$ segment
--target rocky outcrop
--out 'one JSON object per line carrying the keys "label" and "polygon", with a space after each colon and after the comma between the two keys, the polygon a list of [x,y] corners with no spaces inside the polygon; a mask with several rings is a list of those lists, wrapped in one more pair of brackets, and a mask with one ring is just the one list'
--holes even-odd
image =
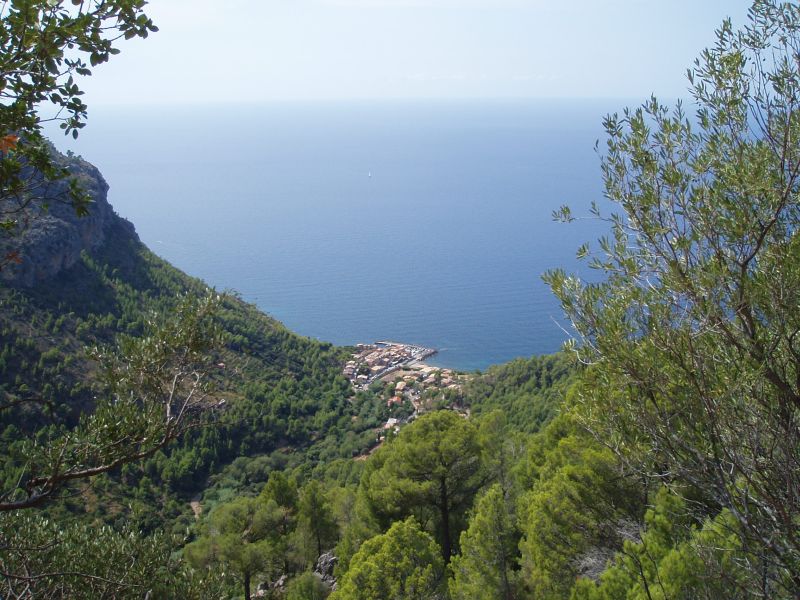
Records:
{"label": "rocky outcrop", "polygon": [[[334,576],[334,571],[338,558],[331,553],[324,553],[318,559],[312,574],[320,580],[325,587],[332,591],[337,590],[337,582]],[[268,598],[277,595],[282,598],[285,593],[290,579],[285,573],[276,580],[272,582],[263,582],[259,584],[256,592],[255,597],[260,598]]]}
{"label": "rocky outcrop", "polygon": [[335,590],[338,585],[334,576],[334,569],[338,560],[332,553],[323,553],[318,559],[313,573],[330,589]]}
{"label": "rocky outcrop", "polygon": [[70,199],[68,178],[40,185],[35,195],[40,196],[27,207],[28,221],[19,233],[0,234],[0,250],[3,256],[13,254],[14,260],[0,268],[0,280],[7,284],[24,287],[30,287],[71,267],[79,260],[82,252],[90,252],[103,244],[112,225],[122,225],[126,234],[136,237],[133,225],[116,215],[107,199],[108,186],[97,168],[80,158],[57,155],[57,160],[63,163],[80,186],[91,198],[87,216],[78,217]]}

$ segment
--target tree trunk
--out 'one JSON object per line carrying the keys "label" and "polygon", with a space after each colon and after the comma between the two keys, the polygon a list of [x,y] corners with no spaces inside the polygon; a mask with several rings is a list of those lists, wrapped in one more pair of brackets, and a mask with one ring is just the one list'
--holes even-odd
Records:
{"label": "tree trunk", "polygon": [[244,574],[244,596],[245,600],[251,600],[250,587],[250,573],[248,572]]}
{"label": "tree trunk", "polygon": [[501,561],[502,574],[503,588],[503,593],[505,600],[514,600],[514,596],[509,579],[508,574],[508,570],[506,562],[505,557]]}
{"label": "tree trunk", "polygon": [[445,564],[449,564],[451,557],[451,539],[449,517],[449,500],[447,486],[445,478],[440,478],[440,511],[442,522],[442,553]]}

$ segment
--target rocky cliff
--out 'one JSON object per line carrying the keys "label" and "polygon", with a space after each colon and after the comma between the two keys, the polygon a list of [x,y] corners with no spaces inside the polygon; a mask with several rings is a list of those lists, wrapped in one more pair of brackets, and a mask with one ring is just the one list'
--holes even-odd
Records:
{"label": "rocky cliff", "polygon": [[48,183],[43,188],[42,199],[31,203],[27,211],[31,216],[28,224],[21,233],[0,239],[0,248],[4,255],[14,251],[18,259],[0,269],[0,278],[5,284],[24,287],[30,287],[43,280],[50,278],[75,264],[84,250],[90,252],[102,245],[114,224],[123,226],[112,229],[137,238],[133,225],[116,215],[107,199],[108,185],[96,167],[79,158],[58,155],[58,160],[64,164],[92,201],[88,208],[89,215],[78,217],[69,199],[69,184],[67,179]]}

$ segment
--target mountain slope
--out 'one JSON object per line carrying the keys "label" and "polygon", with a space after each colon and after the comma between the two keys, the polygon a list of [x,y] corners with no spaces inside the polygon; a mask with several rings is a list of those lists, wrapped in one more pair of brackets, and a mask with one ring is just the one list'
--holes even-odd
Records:
{"label": "mountain slope", "polygon": [[[0,413],[0,443],[7,450],[1,463],[3,480],[10,486],[22,466],[9,458],[11,449],[23,439],[41,435],[51,427],[72,427],[93,404],[96,365],[88,358],[85,347],[113,345],[118,334],[140,336],[146,320],[154,314],[166,314],[174,308],[182,295],[205,295],[208,286],[184,274],[150,252],[139,240],[131,224],[115,215],[106,198],[107,186],[95,168],[78,159],[69,159],[70,167],[93,197],[90,220],[78,219],[68,206],[52,201],[48,215],[33,222],[18,247],[22,262],[3,273],[4,282],[0,290],[0,401],[5,408]],[[354,419],[350,385],[340,374],[345,350],[291,333],[283,325],[236,297],[227,296],[218,315],[225,331],[225,346],[216,372],[217,394],[228,406],[216,426],[196,430],[140,467],[126,467],[114,476],[115,492],[126,498],[139,495],[143,507],[163,493],[192,495],[202,490],[207,476],[238,457],[265,455],[282,448],[284,453],[317,444],[311,455],[348,456],[365,451],[374,441],[372,429],[377,419]],[[375,403],[375,412],[381,416],[381,404]],[[175,517],[176,506],[167,510]],[[148,519],[151,528],[159,521]]]}

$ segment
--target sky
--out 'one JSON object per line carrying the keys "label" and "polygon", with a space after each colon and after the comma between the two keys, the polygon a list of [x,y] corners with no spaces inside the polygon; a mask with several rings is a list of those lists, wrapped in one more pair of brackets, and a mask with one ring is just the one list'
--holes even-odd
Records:
{"label": "sky", "polygon": [[714,43],[714,31],[726,16],[743,25],[750,1],[738,0],[156,0],[151,0],[148,12],[161,30],[147,39],[121,42],[122,53],[95,70],[95,75],[82,83],[89,105],[249,103],[293,100],[323,101],[356,99],[465,98],[639,98],[654,93],[668,99],[686,95],[685,71],[702,49]]}

